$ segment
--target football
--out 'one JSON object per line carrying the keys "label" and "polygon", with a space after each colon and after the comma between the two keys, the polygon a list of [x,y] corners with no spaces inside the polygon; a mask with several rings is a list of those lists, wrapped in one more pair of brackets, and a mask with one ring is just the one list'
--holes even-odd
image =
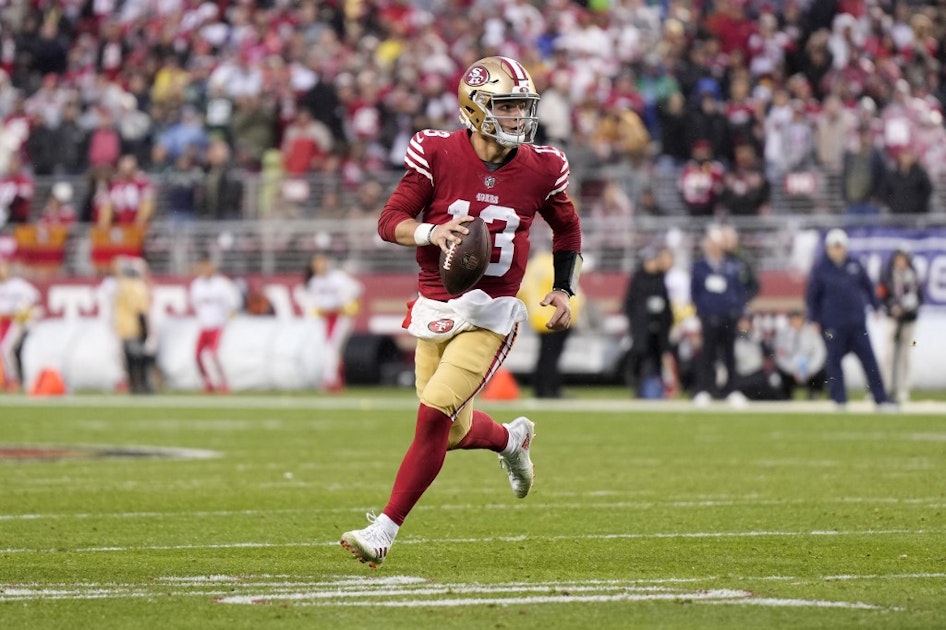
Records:
{"label": "football", "polygon": [[461,242],[452,244],[446,253],[441,250],[439,262],[439,270],[441,279],[446,290],[452,295],[457,295],[466,291],[472,287],[480,280],[489,264],[492,250],[492,239],[486,224],[481,218],[477,217],[463,225],[469,229],[470,233],[462,237]]}

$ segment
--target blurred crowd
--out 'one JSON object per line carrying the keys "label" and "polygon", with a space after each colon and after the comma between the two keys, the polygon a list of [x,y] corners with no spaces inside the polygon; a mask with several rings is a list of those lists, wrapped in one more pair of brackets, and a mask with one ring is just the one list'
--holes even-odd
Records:
{"label": "blurred crowd", "polygon": [[[696,215],[759,214],[767,212],[773,190],[801,197],[812,194],[823,177],[835,176],[850,214],[927,211],[933,184],[944,170],[943,8],[936,2],[873,0],[641,0],[528,2],[524,0],[217,1],[181,0],[38,0],[3,5],[0,17],[0,225],[39,218],[45,204],[32,208],[32,176],[87,176],[84,195],[70,200],[78,221],[142,221],[132,215],[154,195],[149,179],[160,173],[169,213],[184,219],[239,217],[239,172],[247,170],[281,182],[268,193],[270,201],[307,199],[301,215],[336,211],[338,190],[328,188],[312,201],[303,178],[315,172],[333,175],[341,190],[376,189],[375,175],[399,169],[408,140],[418,128],[458,128],[455,86],[462,71],[476,58],[497,53],[522,60],[542,93],[540,142],[562,146],[575,164],[673,170],[686,211]],[[646,187],[641,191],[616,190],[592,209],[599,214],[661,211]]]}

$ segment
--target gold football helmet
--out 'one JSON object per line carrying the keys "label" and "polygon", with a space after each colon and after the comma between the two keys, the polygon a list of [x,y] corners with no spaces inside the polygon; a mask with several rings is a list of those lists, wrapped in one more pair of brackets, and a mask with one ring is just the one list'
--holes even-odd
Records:
{"label": "gold football helmet", "polygon": [[537,107],[540,97],[527,70],[519,62],[507,57],[491,56],[479,60],[468,68],[459,84],[458,93],[460,121],[472,131],[494,139],[503,146],[510,147],[531,143],[534,139],[537,127]]}

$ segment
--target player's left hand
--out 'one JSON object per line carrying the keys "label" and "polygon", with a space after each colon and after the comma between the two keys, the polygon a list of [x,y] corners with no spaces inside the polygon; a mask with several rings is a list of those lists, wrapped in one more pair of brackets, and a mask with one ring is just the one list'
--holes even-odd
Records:
{"label": "player's left hand", "polygon": [[571,310],[569,296],[561,291],[550,291],[540,303],[541,306],[553,306],[555,311],[546,324],[546,328],[555,331],[560,331],[569,328],[571,321]]}

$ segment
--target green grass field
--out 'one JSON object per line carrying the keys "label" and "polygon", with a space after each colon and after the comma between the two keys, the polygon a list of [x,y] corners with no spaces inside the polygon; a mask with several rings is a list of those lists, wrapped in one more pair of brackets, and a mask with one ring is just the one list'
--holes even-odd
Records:
{"label": "green grass field", "polygon": [[[129,398],[86,396],[50,402],[0,397],[0,628],[73,628],[920,628],[946,628],[946,418],[941,414],[836,413],[827,407],[692,411],[684,404],[645,409],[627,402],[623,391],[543,404],[531,400],[483,406],[502,422],[524,413],[536,421],[537,486],[527,500],[514,499],[494,453],[451,452],[442,473],[403,528],[385,564],[376,571],[358,563],[336,543],[341,531],[364,526],[366,511],[383,508],[399,460],[412,434],[414,401],[409,392],[358,390],[341,397],[267,396]],[[55,460],[29,457],[37,445],[74,449],[79,446],[193,448],[198,458],[94,457],[80,452]]]}

